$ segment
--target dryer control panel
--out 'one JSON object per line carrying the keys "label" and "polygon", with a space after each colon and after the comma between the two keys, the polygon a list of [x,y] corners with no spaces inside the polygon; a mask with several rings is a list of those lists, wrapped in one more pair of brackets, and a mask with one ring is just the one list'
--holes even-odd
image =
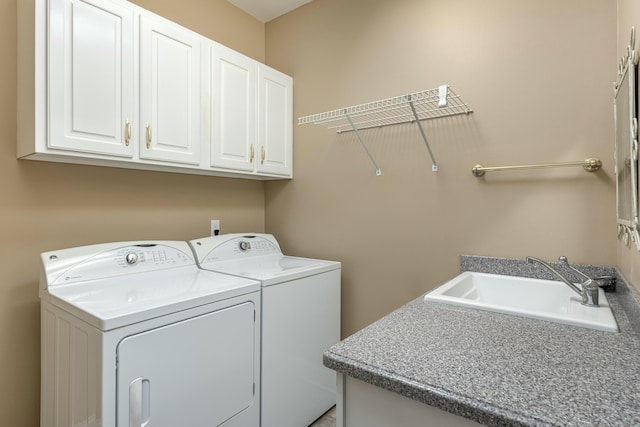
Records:
{"label": "dryer control panel", "polygon": [[134,273],[193,265],[195,261],[189,248],[184,242],[156,242],[132,243],[128,242],[96,245],[49,252],[41,254],[41,259],[49,287]]}
{"label": "dryer control panel", "polygon": [[245,259],[249,257],[278,254],[282,255],[279,245],[272,235],[264,234],[248,233],[250,234],[232,234],[209,237],[192,241],[190,243],[196,254],[200,264],[206,264],[214,262],[222,261],[226,262],[236,260]]}
{"label": "dryer control panel", "polygon": [[[216,248],[221,251],[230,249],[233,252],[248,252],[264,254],[267,253],[280,253],[280,249],[274,244],[268,240],[251,236],[245,236],[234,241],[228,242],[228,245],[224,245]],[[237,247],[234,245],[237,241]]]}

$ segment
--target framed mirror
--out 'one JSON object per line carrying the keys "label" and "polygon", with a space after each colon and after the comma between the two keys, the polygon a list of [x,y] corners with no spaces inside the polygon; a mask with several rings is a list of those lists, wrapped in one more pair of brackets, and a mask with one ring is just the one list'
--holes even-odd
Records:
{"label": "framed mirror", "polygon": [[637,249],[640,250],[640,236],[639,232],[638,203],[637,157],[638,151],[637,132],[638,128],[636,112],[636,78],[635,27],[631,31],[630,43],[627,49],[627,55],[620,59],[618,71],[618,79],[614,84],[615,151],[615,162],[618,238],[623,240],[628,246],[631,241],[635,242]]}

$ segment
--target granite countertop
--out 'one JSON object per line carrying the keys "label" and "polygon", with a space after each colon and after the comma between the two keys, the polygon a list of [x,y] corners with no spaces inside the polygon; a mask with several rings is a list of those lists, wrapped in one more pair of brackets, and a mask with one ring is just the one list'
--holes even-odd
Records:
{"label": "granite countertop", "polygon": [[[325,366],[344,374],[481,423],[494,426],[623,426],[640,425],[640,306],[638,296],[618,274],[617,292],[606,294],[620,329],[619,334],[424,301],[421,296],[330,348],[323,355]],[[529,276],[537,273],[515,260],[462,256],[460,270]],[[589,273],[595,275],[616,273],[614,268],[582,266]]]}

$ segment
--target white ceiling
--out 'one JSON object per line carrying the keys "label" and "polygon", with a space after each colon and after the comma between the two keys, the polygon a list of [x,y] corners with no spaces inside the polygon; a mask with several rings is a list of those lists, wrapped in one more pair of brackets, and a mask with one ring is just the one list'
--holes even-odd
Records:
{"label": "white ceiling", "polygon": [[265,23],[305,4],[313,0],[226,0],[228,1],[251,15],[262,22]]}

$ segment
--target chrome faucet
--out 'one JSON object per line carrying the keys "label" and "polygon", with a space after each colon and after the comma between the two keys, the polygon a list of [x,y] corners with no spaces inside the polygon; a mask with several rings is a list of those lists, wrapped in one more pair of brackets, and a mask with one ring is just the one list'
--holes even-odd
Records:
{"label": "chrome faucet", "polygon": [[533,263],[535,262],[540,264],[552,272],[558,277],[575,292],[582,296],[582,304],[589,307],[599,307],[599,286],[593,279],[571,266],[565,256],[559,256],[559,262],[566,266],[586,279],[584,282],[579,283],[580,287],[566,279],[562,274],[547,263],[537,258],[528,256],[526,259],[528,263]]}

